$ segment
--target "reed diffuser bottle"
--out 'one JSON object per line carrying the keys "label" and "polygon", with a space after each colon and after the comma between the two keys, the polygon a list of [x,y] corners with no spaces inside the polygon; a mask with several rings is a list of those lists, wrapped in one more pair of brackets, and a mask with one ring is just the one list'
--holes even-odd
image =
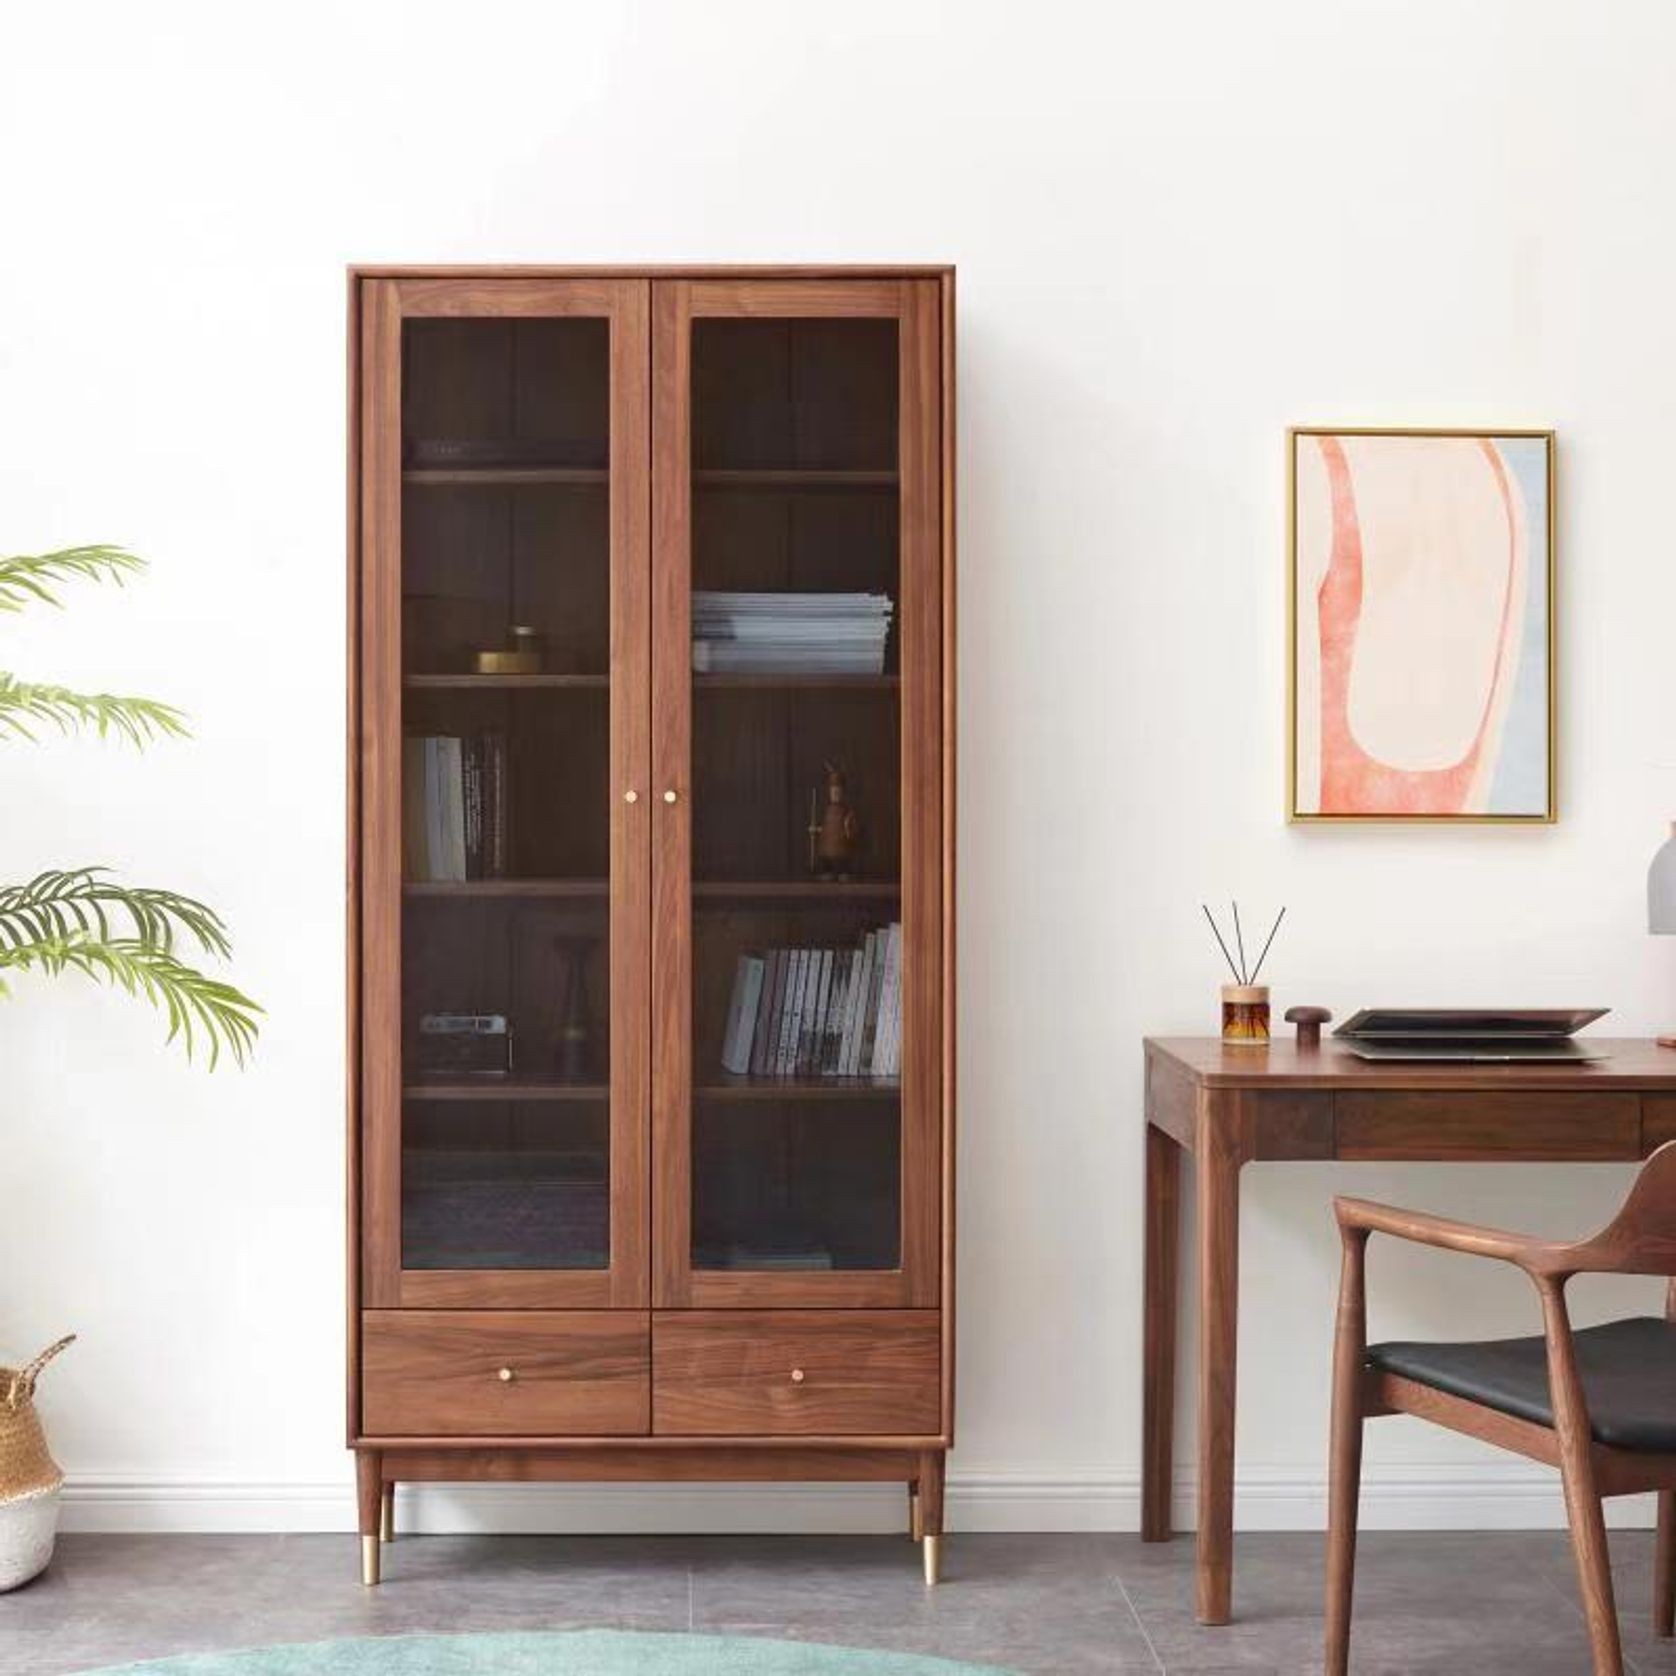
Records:
{"label": "reed diffuser bottle", "polygon": [[1201,906],[1235,982],[1220,986],[1220,1030],[1222,1042],[1227,1046],[1268,1047],[1270,1040],[1270,988],[1256,982],[1286,909],[1282,906],[1254,963],[1248,968],[1238,901],[1231,904],[1237,962],[1206,903]]}
{"label": "reed diffuser bottle", "polygon": [[1270,1040],[1270,991],[1267,985],[1244,985],[1226,984],[1221,987],[1221,1036],[1224,1044],[1267,1046]]}

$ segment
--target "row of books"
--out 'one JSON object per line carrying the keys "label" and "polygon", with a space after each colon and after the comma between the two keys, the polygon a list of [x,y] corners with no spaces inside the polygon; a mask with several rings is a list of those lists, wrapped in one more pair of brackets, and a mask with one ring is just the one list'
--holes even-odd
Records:
{"label": "row of books", "polygon": [[725,1028],[722,1063],[730,1074],[793,1077],[892,1077],[900,1074],[902,936],[899,922],[867,933],[854,949],[786,948],[740,955]]}
{"label": "row of books", "polygon": [[508,869],[507,754],[505,737],[495,732],[472,736],[405,735],[403,742],[403,846],[406,877],[418,882],[445,882],[505,877]]}
{"label": "row of books", "polygon": [[692,600],[693,667],[696,672],[882,674],[894,605],[888,595],[873,593],[729,592],[695,591]]}

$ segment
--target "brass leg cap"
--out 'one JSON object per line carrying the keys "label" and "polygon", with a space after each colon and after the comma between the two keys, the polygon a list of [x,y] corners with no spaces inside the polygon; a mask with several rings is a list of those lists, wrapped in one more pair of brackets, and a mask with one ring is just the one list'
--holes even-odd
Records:
{"label": "brass leg cap", "polygon": [[940,1578],[940,1536],[926,1535],[922,1542],[925,1582],[928,1587],[938,1585]]}
{"label": "brass leg cap", "polygon": [[380,1564],[379,1541],[377,1535],[363,1535],[361,1540],[362,1560],[362,1581],[364,1586],[370,1587],[378,1585],[380,1581]]}

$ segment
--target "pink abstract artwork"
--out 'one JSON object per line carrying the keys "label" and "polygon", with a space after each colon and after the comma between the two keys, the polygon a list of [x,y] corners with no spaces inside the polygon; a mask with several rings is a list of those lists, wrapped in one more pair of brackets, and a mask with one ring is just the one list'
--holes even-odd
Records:
{"label": "pink abstract artwork", "polygon": [[1552,819],[1549,542],[1551,438],[1544,433],[1500,435],[1301,431],[1293,433],[1293,815],[1299,818]]}

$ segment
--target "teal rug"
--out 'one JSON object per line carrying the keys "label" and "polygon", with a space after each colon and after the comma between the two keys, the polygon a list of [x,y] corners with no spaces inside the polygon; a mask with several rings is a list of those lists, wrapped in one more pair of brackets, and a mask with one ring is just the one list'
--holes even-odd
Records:
{"label": "teal rug", "polygon": [[607,1631],[392,1637],[333,1641],[226,1652],[192,1654],[110,1668],[87,1676],[1008,1676],[994,1668],[893,1652],[749,1638]]}

